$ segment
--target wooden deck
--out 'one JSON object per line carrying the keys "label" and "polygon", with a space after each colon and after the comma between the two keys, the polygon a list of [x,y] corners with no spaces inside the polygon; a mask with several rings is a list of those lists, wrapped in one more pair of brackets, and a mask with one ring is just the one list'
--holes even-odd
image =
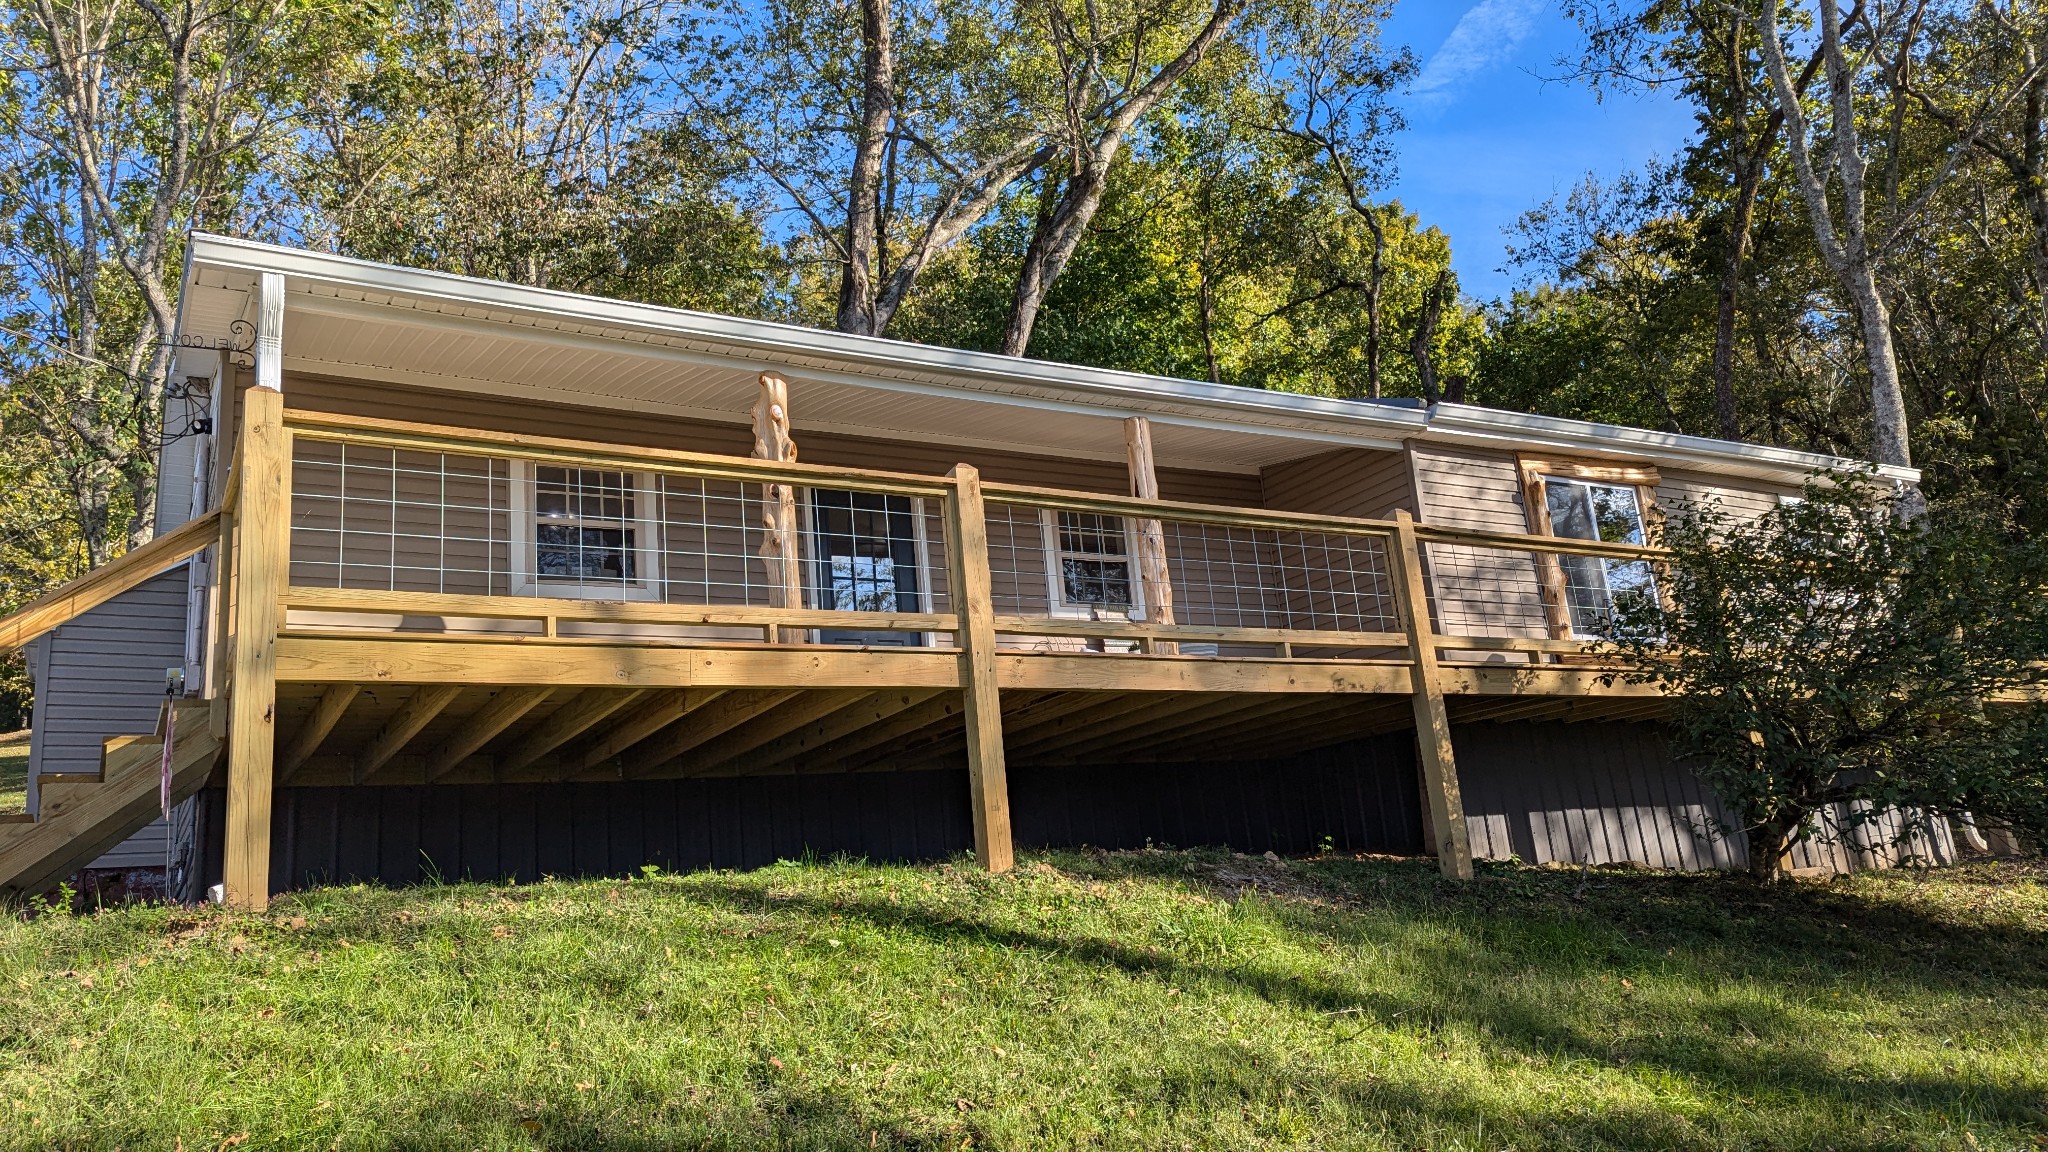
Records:
{"label": "wooden deck", "polygon": [[[230,902],[253,909],[268,901],[273,794],[280,787],[559,783],[967,769],[977,856],[992,871],[1011,865],[1007,768],[1257,760],[1397,731],[1415,732],[1430,838],[1448,875],[1471,874],[1450,732],[1451,718],[1644,718],[1664,707],[1654,689],[1609,680],[1600,653],[1556,630],[1563,589],[1546,583],[1530,630],[1447,634],[1433,609],[1429,548],[1512,558],[1533,575],[1559,554],[1655,563],[1656,549],[1430,527],[1407,517],[1375,521],[983,483],[971,466],[934,476],[702,455],[285,411],[278,391],[249,390],[221,507],[68,596],[91,603],[206,547],[214,604],[204,625],[213,735],[225,745],[225,881]],[[404,504],[399,493],[402,458],[447,492],[452,460],[485,461],[481,474],[501,490],[499,462],[622,471],[727,494],[747,515],[722,525],[696,521],[695,584],[665,580],[642,599],[536,596],[500,575],[501,541],[453,536],[450,505]],[[920,611],[816,608],[785,511],[776,541],[749,525],[789,493],[822,488],[900,497],[928,510],[933,562],[919,575]],[[1132,578],[1147,610],[1109,617],[1056,611],[1042,593],[1052,562],[1014,539],[1015,525],[1067,514],[1133,527]],[[388,465],[381,521],[352,520],[345,448]],[[337,448],[336,524],[323,526],[300,442]],[[483,580],[453,565],[451,543],[489,561]],[[361,537],[382,550],[381,566],[353,563],[346,549]],[[30,611],[38,628],[76,607],[55,599]]]}

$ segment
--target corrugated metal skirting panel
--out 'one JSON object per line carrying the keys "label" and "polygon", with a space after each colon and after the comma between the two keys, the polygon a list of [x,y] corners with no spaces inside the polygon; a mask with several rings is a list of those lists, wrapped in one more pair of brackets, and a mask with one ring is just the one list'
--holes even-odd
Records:
{"label": "corrugated metal skirting panel", "polygon": [[1741,840],[1721,835],[1718,821],[1727,815],[1719,800],[1687,770],[1672,761],[1658,725],[1646,723],[1588,722],[1465,723],[1454,727],[1454,741],[1473,854],[1488,859],[1518,858],[1531,863],[1599,864],[1629,862],[1686,870],[1741,867],[1747,855]]}
{"label": "corrugated metal skirting panel", "polygon": [[[787,859],[844,855],[880,861],[938,860],[972,850],[967,781],[961,770],[546,785],[288,788],[278,792],[272,850],[274,890],[353,880],[406,885],[436,878],[529,881],[545,876],[631,875],[647,863],[669,869],[752,868]],[[1016,770],[1010,775],[1014,834],[1022,846],[1226,845],[1242,851],[1310,852],[1327,843],[1341,851],[1419,852],[1422,830],[1412,742],[1398,734],[1263,764],[1126,765]],[[219,878],[222,792],[205,792],[206,876]]]}
{"label": "corrugated metal skirting panel", "polygon": [[[184,664],[188,577],[182,564],[63,625],[44,638],[35,703],[35,742],[31,773],[95,773],[100,771],[103,741],[110,736],[153,733],[164,697],[165,670]],[[107,868],[164,865],[166,826],[157,820],[89,866]]]}
{"label": "corrugated metal skirting panel", "polygon": [[[1747,867],[1748,851],[1734,813],[1687,768],[1673,759],[1659,725],[1642,722],[1506,722],[1456,725],[1454,741],[1473,854],[1488,859],[1518,858],[1529,863],[1603,864],[1627,862],[1685,870]],[[1910,821],[1897,811],[1883,813],[1875,823],[1851,825],[1845,805],[1825,815],[1817,835],[1794,848],[1791,866],[1839,873],[1908,863],[1953,863],[1957,854],[1947,821]]]}

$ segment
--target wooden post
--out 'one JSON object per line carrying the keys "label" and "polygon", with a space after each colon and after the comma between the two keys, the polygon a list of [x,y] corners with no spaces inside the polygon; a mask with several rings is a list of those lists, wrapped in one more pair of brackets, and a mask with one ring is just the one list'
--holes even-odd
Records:
{"label": "wooden post", "polygon": [[[231,673],[233,617],[232,591],[235,586],[235,550],[239,538],[236,529],[237,519],[232,509],[223,507],[216,553],[208,649],[206,695],[209,700],[222,702],[227,695]],[[229,709],[223,705],[209,709],[209,726],[214,739],[226,743]]]}
{"label": "wooden post", "polygon": [[[760,550],[769,578],[771,604],[776,607],[802,608],[802,600],[797,503],[793,486],[769,483],[763,487],[763,524],[765,531]],[[775,373],[762,373],[759,378],[760,394],[752,413],[755,439],[753,457],[785,463],[797,460],[797,448],[790,435],[787,380]],[[799,628],[770,629],[769,641],[801,642],[804,632]]]}
{"label": "wooden post", "polygon": [[960,622],[958,637],[976,851],[979,863],[989,872],[1006,872],[1014,866],[999,695],[996,680],[994,619],[985,514],[978,469],[959,463],[949,474],[956,488],[947,498],[948,559],[951,588]]}
{"label": "wooden post", "polygon": [[1450,730],[1438,672],[1436,646],[1412,515],[1407,510],[1396,510],[1393,567],[1413,662],[1413,703],[1417,740],[1428,808],[1428,821],[1443,874],[1468,880],[1473,874],[1466,820],[1463,811]]}
{"label": "wooden post", "polygon": [[280,626],[279,602],[287,579],[290,516],[289,493],[290,444],[282,418],[283,398],[277,387],[283,306],[283,277],[265,272],[260,277],[256,385],[244,395],[240,433],[240,492],[237,498],[233,604],[234,618],[224,859],[225,896],[229,906],[246,911],[264,911],[268,901],[275,735],[275,645]]}
{"label": "wooden post", "polygon": [[[1138,519],[1135,524],[1138,548],[1137,560],[1147,622],[1167,626],[1175,624],[1172,591],[1161,521],[1155,518]],[[1155,468],[1149,418],[1134,415],[1124,421],[1131,494],[1139,499],[1158,500],[1160,496]],[[1177,654],[1177,642],[1162,641],[1154,644],[1152,651],[1161,654]]]}

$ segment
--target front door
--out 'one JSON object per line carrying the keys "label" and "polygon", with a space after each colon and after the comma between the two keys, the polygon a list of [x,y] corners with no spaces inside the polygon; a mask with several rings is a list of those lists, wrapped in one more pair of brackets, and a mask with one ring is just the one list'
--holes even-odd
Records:
{"label": "front door", "polygon": [[[813,490],[811,494],[814,569],[813,596],[815,606],[830,610],[916,613],[924,610],[916,505],[910,497],[861,492]],[[822,643],[913,646],[922,644],[921,633],[827,629],[819,632]]]}

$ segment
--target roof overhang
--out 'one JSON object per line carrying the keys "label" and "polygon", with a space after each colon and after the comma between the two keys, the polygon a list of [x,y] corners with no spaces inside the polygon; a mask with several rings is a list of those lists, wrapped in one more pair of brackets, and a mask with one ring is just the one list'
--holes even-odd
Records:
{"label": "roof overhang", "polygon": [[[1150,417],[1161,464],[1239,472],[1341,446],[1391,450],[1412,439],[1628,455],[1706,470],[1793,482],[1814,470],[1870,467],[1851,460],[1578,421],[1526,416],[1461,405],[1348,401],[952,349],[609,299],[402,267],[201,233],[188,245],[179,337],[233,341],[235,322],[252,320],[253,288],[258,272],[281,272],[286,284],[285,369],[296,371],[745,424],[761,370],[779,370],[802,389],[792,412],[795,427],[1108,459],[1123,457],[1121,419],[1135,414]],[[1893,469],[1884,473],[1912,481],[1918,473]]]}

